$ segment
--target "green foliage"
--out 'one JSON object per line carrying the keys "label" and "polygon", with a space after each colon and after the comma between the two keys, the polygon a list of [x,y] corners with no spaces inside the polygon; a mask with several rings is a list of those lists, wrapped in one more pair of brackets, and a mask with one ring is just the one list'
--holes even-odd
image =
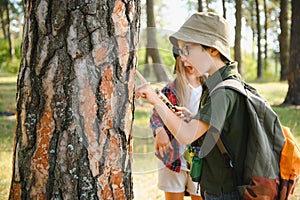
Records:
{"label": "green foliage", "polygon": [[279,73],[280,63],[276,63],[275,58],[273,55],[272,58],[270,54],[270,57],[265,64],[265,66],[263,70],[263,79],[261,80],[257,80],[257,62],[251,53],[243,52],[243,79],[247,81],[264,81],[262,82],[269,81],[275,81],[279,80]]}
{"label": "green foliage", "polygon": [[[159,37],[158,37],[159,51],[161,59],[163,65],[169,72],[172,76],[173,73],[175,61],[173,56],[172,47],[172,46],[168,40],[168,36],[167,35],[163,35]],[[143,73],[145,66],[145,60],[146,50],[145,45],[142,41],[139,49],[138,52],[138,70],[142,73]],[[147,80],[153,82],[157,81],[156,80],[156,77],[153,71],[154,71],[153,68],[150,68],[150,77],[147,77]],[[160,34],[162,33],[158,33],[158,35]]]}
{"label": "green foliage", "polygon": [[1,39],[0,40],[0,72],[3,73],[8,73],[15,74],[18,72],[20,63],[20,56],[21,40],[15,40],[13,41],[15,48],[15,56],[14,56],[11,58],[9,54],[9,45],[7,40]]}
{"label": "green foliage", "polygon": [[257,67],[256,63],[253,58],[251,54],[247,53],[244,53],[243,58],[243,79],[248,80],[253,80],[256,76],[256,69]]}
{"label": "green foliage", "polygon": [[1,71],[4,72],[10,73],[13,74],[17,74],[17,73],[19,69],[20,61],[18,58],[14,57],[11,59],[9,59],[2,63],[2,65],[0,67]]}
{"label": "green foliage", "polygon": [[9,45],[7,40],[1,39],[0,40],[0,66],[1,68],[3,64],[9,57]]}

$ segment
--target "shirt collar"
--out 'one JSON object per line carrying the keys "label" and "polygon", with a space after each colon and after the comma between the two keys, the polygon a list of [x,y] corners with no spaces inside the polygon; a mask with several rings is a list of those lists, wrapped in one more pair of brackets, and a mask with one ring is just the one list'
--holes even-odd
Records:
{"label": "shirt collar", "polygon": [[230,78],[234,78],[240,80],[241,80],[241,77],[239,73],[238,74],[237,64],[239,63],[235,62],[230,62],[230,63],[222,67],[217,71],[213,74],[209,76],[208,77],[205,84],[208,89],[211,90],[219,83],[226,79]]}

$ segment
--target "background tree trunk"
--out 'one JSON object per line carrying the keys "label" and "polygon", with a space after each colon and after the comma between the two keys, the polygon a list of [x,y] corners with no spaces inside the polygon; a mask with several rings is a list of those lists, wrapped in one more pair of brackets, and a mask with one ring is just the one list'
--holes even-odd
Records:
{"label": "background tree trunk", "polygon": [[3,38],[5,39],[7,38],[6,27],[5,29],[6,25],[6,22],[4,18],[4,6],[2,2],[0,2],[0,13],[1,27],[3,35]]}
{"label": "background tree trunk", "polygon": [[226,0],[222,0],[223,16],[226,20]]}
{"label": "background tree trunk", "polygon": [[133,101],[134,73],[137,63],[138,32],[140,21],[140,1],[90,1],[78,0],[76,1],[52,1],[50,5],[47,1],[25,1],[25,13],[24,36],[22,46],[22,55],[18,80],[17,109],[17,120],[13,164],[13,174],[10,193],[10,199],[133,199],[132,172],[131,168],[132,158],[132,143],[131,134],[134,105]]}
{"label": "background tree trunk", "polygon": [[262,79],[263,77],[263,70],[262,63],[261,46],[261,34],[260,17],[259,0],[255,0],[256,8],[256,13],[257,19],[256,23],[257,29],[257,50],[258,48],[257,55],[257,79]]}
{"label": "background tree trunk", "polygon": [[205,0],[206,6],[206,11],[209,12],[211,11],[210,6],[209,8],[210,0]]}
{"label": "background tree trunk", "polygon": [[269,28],[268,21],[268,17],[269,19],[268,12],[268,8],[266,0],[263,0],[264,10],[264,38],[265,42],[264,47],[264,69],[266,70],[268,66],[268,43],[267,41],[268,37],[267,33],[268,35],[268,26]]}
{"label": "background tree trunk", "polygon": [[242,20],[242,0],[236,0],[236,11],[235,15],[236,19],[235,32],[236,33],[235,36],[234,54],[235,59],[238,63],[238,69],[241,75],[243,75],[243,67],[242,60],[241,43],[241,38]]}
{"label": "background tree trunk", "polygon": [[198,0],[198,6],[197,11],[199,12],[203,12],[203,9],[202,0]]}
{"label": "background tree trunk", "polygon": [[291,35],[290,60],[288,78],[288,82],[289,86],[286,98],[285,99],[284,104],[296,105],[300,105],[300,48],[299,50],[300,39],[299,34],[300,36],[300,1],[298,0],[292,0],[292,20],[291,31]]}
{"label": "background tree trunk", "polygon": [[[170,80],[170,76],[165,68],[162,64],[162,63],[158,47],[156,36],[156,27],[154,11],[154,0],[148,0],[146,1],[147,23],[147,43],[146,50],[145,69],[149,71],[147,72],[149,73],[150,61],[149,56],[151,59],[151,63],[153,67],[158,82],[164,81],[169,82]],[[146,76],[147,77],[148,73]]]}
{"label": "background tree trunk", "polygon": [[252,30],[252,56],[253,60],[255,57],[255,41],[257,30],[256,32],[255,23],[255,6],[253,1],[250,1],[250,26]]}
{"label": "background tree trunk", "polygon": [[286,80],[287,80],[287,78],[289,67],[289,52],[290,54],[289,48],[289,44],[290,40],[289,39],[289,35],[288,30],[289,32],[288,23],[288,1],[286,0],[281,0],[280,3],[280,9],[281,7],[280,14],[280,26],[281,32],[279,36],[280,54],[280,62],[281,66],[280,79],[281,81]]}
{"label": "background tree trunk", "polygon": [[8,1],[5,1],[6,12],[7,28],[7,32],[9,47],[9,53],[10,57],[13,57],[15,54],[14,45],[13,47],[12,39],[13,35],[11,33],[11,27],[10,12],[10,6]]}

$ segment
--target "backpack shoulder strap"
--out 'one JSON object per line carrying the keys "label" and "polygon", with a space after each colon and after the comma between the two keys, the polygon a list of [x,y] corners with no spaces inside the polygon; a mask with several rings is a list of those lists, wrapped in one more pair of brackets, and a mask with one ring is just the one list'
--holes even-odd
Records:
{"label": "backpack shoulder strap", "polygon": [[242,94],[247,97],[248,97],[248,94],[246,89],[245,88],[244,83],[239,81],[240,80],[234,79],[226,79],[215,86],[210,93],[212,93],[216,90],[220,88],[229,88],[234,90]]}
{"label": "backpack shoulder strap", "polygon": [[[212,94],[215,90],[222,88],[229,88],[234,90],[247,97],[248,95],[243,83],[236,79],[226,79],[218,84],[212,89],[210,93]],[[224,156],[226,162],[229,166],[229,167],[233,168],[234,159],[233,158],[228,151],[225,146],[220,136],[217,140],[217,138],[213,138],[216,140],[218,148],[223,156]]]}

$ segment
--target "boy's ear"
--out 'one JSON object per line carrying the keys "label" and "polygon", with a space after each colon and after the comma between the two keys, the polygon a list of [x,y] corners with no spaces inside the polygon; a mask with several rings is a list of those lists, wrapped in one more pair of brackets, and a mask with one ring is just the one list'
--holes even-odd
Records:
{"label": "boy's ear", "polygon": [[211,47],[210,49],[209,47],[209,52],[211,56],[217,56],[220,52],[215,48]]}

